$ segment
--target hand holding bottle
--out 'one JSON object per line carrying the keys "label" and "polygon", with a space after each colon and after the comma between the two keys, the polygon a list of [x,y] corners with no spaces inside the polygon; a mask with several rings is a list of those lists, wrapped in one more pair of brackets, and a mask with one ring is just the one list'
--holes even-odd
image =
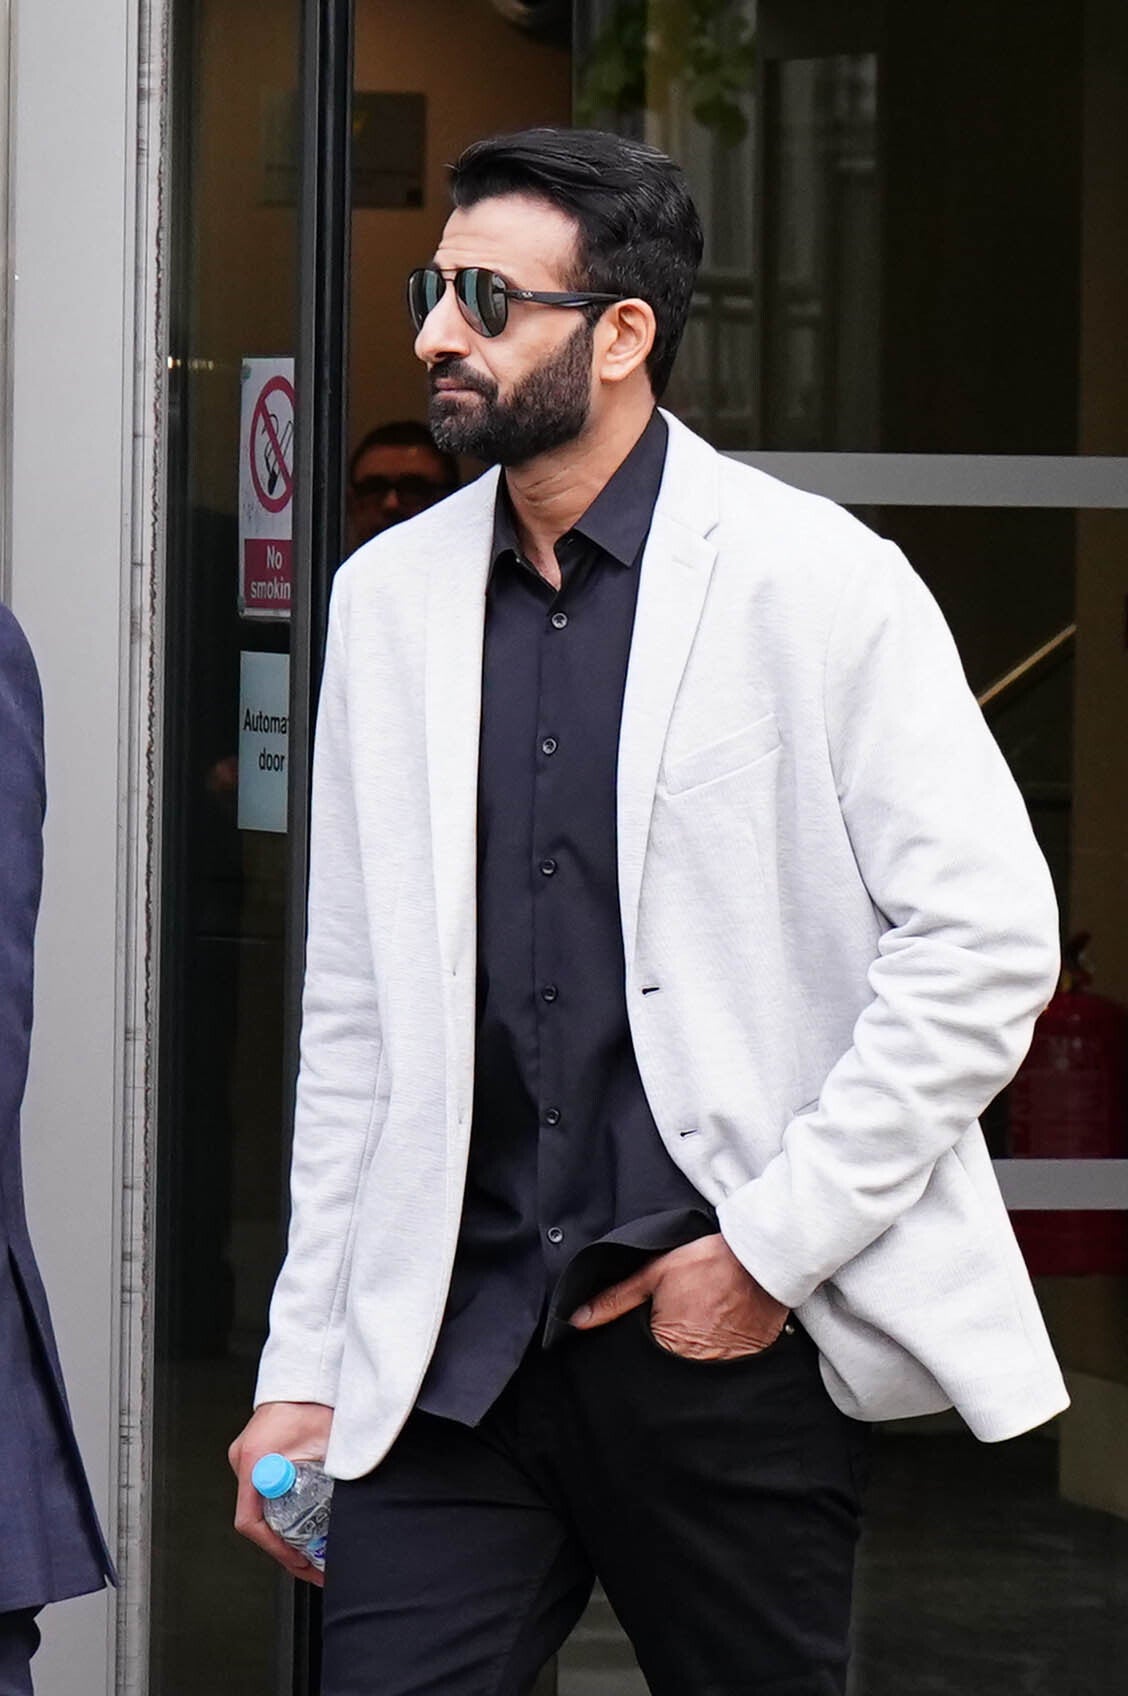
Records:
{"label": "hand holding bottle", "polygon": [[319,1571],[324,1571],[327,1548],[333,1481],[316,1461],[294,1461],[281,1453],[273,1452],[262,1457],[251,1471],[252,1484],[264,1502],[263,1513],[267,1525],[291,1547],[299,1551]]}
{"label": "hand holding bottle", "polygon": [[323,1575],[301,1552],[285,1543],[265,1521],[263,1500],[254,1487],[251,1477],[255,1464],[265,1455],[276,1451],[295,1461],[322,1461],[326,1452],[334,1409],[319,1403],[263,1403],[229,1448],[228,1460],[239,1482],[234,1528],[265,1551],[295,1577],[319,1586],[323,1584]]}

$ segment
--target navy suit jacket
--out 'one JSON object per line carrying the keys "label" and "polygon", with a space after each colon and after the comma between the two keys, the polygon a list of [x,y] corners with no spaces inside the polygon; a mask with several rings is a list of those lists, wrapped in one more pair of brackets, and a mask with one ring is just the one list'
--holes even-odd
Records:
{"label": "navy suit jacket", "polygon": [[7,608],[0,604],[0,1525],[0,1612],[30,1607],[99,1589],[113,1572],[75,1441],[45,1294],[32,1249],[24,1210],[18,1117],[27,1075],[32,1015],[34,933],[41,889],[44,788],[41,692],[33,657],[18,623]]}

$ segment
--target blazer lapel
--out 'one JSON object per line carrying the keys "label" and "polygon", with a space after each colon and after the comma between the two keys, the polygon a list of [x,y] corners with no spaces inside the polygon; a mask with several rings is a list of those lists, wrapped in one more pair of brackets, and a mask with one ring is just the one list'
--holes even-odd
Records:
{"label": "blazer lapel", "polygon": [[641,884],[656,783],[672,710],[700,619],[716,555],[710,535],[717,521],[717,476],[715,451],[666,414],[670,431],[666,467],[644,556],[623,706],[617,778],[617,824],[620,901],[627,971],[634,957]]}
{"label": "blazer lapel", "polygon": [[[485,593],[488,577],[498,473],[491,470],[473,485],[474,500],[452,499],[452,522],[444,555],[431,563],[427,595],[425,693],[427,770],[437,924],[449,1034],[459,1036],[458,1050],[472,1041],[475,973],[477,783]],[[451,1059],[466,1057],[459,1051],[451,1051]]]}

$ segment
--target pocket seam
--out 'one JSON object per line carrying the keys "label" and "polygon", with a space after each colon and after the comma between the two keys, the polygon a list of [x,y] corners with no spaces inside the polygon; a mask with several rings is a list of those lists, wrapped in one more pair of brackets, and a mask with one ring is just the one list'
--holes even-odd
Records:
{"label": "pocket seam", "polygon": [[[782,746],[777,720],[774,713],[770,713],[739,730],[686,754],[664,767],[661,778],[661,786],[669,795],[681,795],[712,782],[739,774],[766,759]],[[733,763],[726,763],[722,753],[728,747]],[[709,769],[710,759],[721,761],[717,769]],[[693,774],[703,766],[704,774],[696,778]]]}

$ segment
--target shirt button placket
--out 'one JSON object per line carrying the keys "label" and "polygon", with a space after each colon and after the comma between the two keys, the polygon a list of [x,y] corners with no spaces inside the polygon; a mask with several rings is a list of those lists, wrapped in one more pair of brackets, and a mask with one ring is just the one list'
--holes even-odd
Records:
{"label": "shirt button placket", "polygon": [[[555,880],[562,864],[548,847],[556,847],[561,826],[557,763],[553,760],[561,744],[548,729],[559,711],[564,680],[559,674],[565,651],[557,649],[555,660],[547,653],[541,675],[536,742],[536,759],[534,840],[541,844],[533,859],[539,883]],[[542,1005],[539,1023],[540,1085],[549,1102],[559,1099],[560,1042],[564,1035],[553,1005],[561,994],[551,975],[560,965],[553,940],[560,915],[555,895],[534,903],[535,950],[540,967],[539,997]],[[547,1224],[567,1200],[560,1195],[557,1167],[562,1144],[557,1136],[550,1137],[539,1175],[537,1203],[542,1223],[542,1242],[551,1257],[565,1242],[565,1230],[558,1224]],[[558,608],[549,613],[547,637],[567,628],[568,615]],[[562,1116],[559,1105],[542,1108],[541,1125],[548,1130],[559,1124]]]}

